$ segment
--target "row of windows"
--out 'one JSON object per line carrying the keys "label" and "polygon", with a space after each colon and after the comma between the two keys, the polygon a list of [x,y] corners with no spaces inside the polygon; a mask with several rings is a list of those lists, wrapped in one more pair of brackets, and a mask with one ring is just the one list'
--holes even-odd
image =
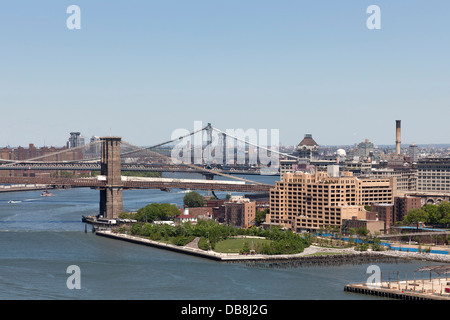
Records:
{"label": "row of windows", "polygon": [[450,188],[450,186],[447,184],[446,183],[442,184],[438,184],[432,183],[433,184],[427,183],[429,184],[419,184],[418,187],[420,188],[431,187],[435,187]]}
{"label": "row of windows", "polygon": [[325,222],[321,224],[313,223],[307,223],[297,224],[297,228],[303,227],[304,228],[311,228],[316,229],[323,228],[328,225],[338,225],[337,223],[333,222]]}
{"label": "row of windows", "polygon": [[429,175],[433,174],[446,175],[450,174],[450,171],[438,170],[429,170],[425,171],[419,171],[419,176],[424,175]]}
{"label": "row of windows", "polygon": [[448,188],[442,187],[443,188],[439,187],[428,187],[426,188],[418,187],[418,191],[450,191],[450,188],[446,187]]}
{"label": "row of windows", "polygon": [[450,184],[450,177],[445,179],[443,178],[425,179],[421,179],[417,181],[417,184],[430,183],[441,183]]}
{"label": "row of windows", "polygon": [[[364,201],[371,199],[371,200],[376,199],[383,199],[392,198],[392,193],[384,193],[382,194],[368,194],[361,198],[359,197],[335,197],[329,201],[325,201],[328,199],[316,199],[312,200],[306,199],[299,199],[294,197],[290,197],[286,199],[281,199],[277,197],[271,199],[271,204],[290,203],[294,203],[316,205],[326,205],[329,203],[352,202],[359,200]],[[444,185],[436,185],[439,186],[446,186]]]}
{"label": "row of windows", "polygon": [[305,185],[301,184],[283,183],[279,183],[276,185],[282,189],[288,188],[297,190],[298,189],[302,190],[306,188],[309,190],[316,189],[314,190],[319,190],[335,189],[333,190],[340,189],[355,189],[357,185],[353,184],[349,184],[343,185],[339,184],[335,184],[329,183],[331,184],[317,185]]}
{"label": "row of windows", "polygon": [[[360,193],[349,193],[321,195],[311,194],[310,195],[296,194],[289,193],[285,194],[272,194],[271,199],[291,199],[306,200],[310,199],[319,200],[327,200],[330,198],[343,198],[356,197],[357,195],[361,195],[365,196],[369,195],[371,196],[379,194],[379,195],[383,195],[392,194],[391,190],[367,190]],[[426,181],[430,183],[432,181]]]}

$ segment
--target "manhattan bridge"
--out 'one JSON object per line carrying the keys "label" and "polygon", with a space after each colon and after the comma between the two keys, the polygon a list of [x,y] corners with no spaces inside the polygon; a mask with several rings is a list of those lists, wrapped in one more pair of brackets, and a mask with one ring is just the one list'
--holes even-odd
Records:
{"label": "manhattan bridge", "polygon": [[[100,191],[99,214],[108,219],[116,219],[123,210],[123,190],[136,189],[158,189],[166,191],[176,189],[259,193],[260,192],[269,192],[273,185],[252,181],[241,176],[261,174],[279,175],[278,160],[280,156],[287,158],[295,156],[279,152],[277,148],[259,145],[241,137],[235,136],[214,127],[209,124],[205,127],[171,140],[147,147],[136,146],[115,136],[101,137],[99,141],[95,141],[88,144],[25,160],[0,159],[0,170],[7,170],[10,174],[0,176],[0,184],[38,184],[56,188],[79,187],[86,187]],[[122,175],[122,171],[132,172],[175,172],[200,174],[206,178],[187,179]],[[56,171],[73,171],[98,172],[94,176],[84,177],[61,177],[56,174],[45,176],[29,174],[35,170]],[[99,155],[94,154],[77,160],[47,160],[60,158],[62,153],[75,151],[77,149],[87,150],[100,149]],[[196,135],[206,136],[206,144],[190,145],[190,139]],[[29,172],[23,176],[14,176],[13,170]],[[214,180],[214,176],[222,176],[226,179]],[[213,138],[219,137],[218,142],[213,143]],[[194,155],[200,155],[200,160]],[[217,163],[223,164],[217,167]]]}

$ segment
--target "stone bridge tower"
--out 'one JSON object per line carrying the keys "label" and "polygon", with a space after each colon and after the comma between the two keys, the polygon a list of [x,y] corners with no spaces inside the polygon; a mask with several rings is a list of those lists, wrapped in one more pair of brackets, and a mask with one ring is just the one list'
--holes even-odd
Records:
{"label": "stone bridge tower", "polygon": [[123,212],[123,186],[121,178],[121,168],[120,149],[121,137],[102,137],[100,139],[102,144],[101,155],[101,175],[106,176],[106,188],[100,189],[100,213],[104,218],[115,219],[119,217],[119,214]]}

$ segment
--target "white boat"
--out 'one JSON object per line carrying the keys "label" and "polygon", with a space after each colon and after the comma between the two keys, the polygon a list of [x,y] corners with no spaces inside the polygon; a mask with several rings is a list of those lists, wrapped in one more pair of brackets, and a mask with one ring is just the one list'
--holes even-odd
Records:
{"label": "white boat", "polygon": [[53,196],[53,194],[49,192],[47,191],[49,190],[46,190],[42,192],[41,196]]}

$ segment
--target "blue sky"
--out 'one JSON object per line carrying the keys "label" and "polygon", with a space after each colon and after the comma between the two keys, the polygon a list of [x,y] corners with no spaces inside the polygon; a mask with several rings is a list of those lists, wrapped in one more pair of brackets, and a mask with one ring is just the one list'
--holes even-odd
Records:
{"label": "blue sky", "polygon": [[[0,107],[2,118],[0,145],[64,145],[71,131],[79,131],[85,136],[114,134],[136,145],[149,145],[170,139],[172,132],[180,127],[193,131],[194,121],[210,122],[219,129],[279,129],[281,144],[296,144],[309,132],[320,145],[355,144],[367,138],[377,144],[393,144],[395,139],[395,120],[402,119],[402,143],[449,143],[450,71],[450,1],[388,0],[305,1],[295,0],[236,0],[80,1],[19,1],[1,0],[0,6]],[[81,30],[70,30],[66,27],[67,7],[74,4],[81,8]],[[381,8],[381,30],[368,30],[366,8],[373,3]]]}

